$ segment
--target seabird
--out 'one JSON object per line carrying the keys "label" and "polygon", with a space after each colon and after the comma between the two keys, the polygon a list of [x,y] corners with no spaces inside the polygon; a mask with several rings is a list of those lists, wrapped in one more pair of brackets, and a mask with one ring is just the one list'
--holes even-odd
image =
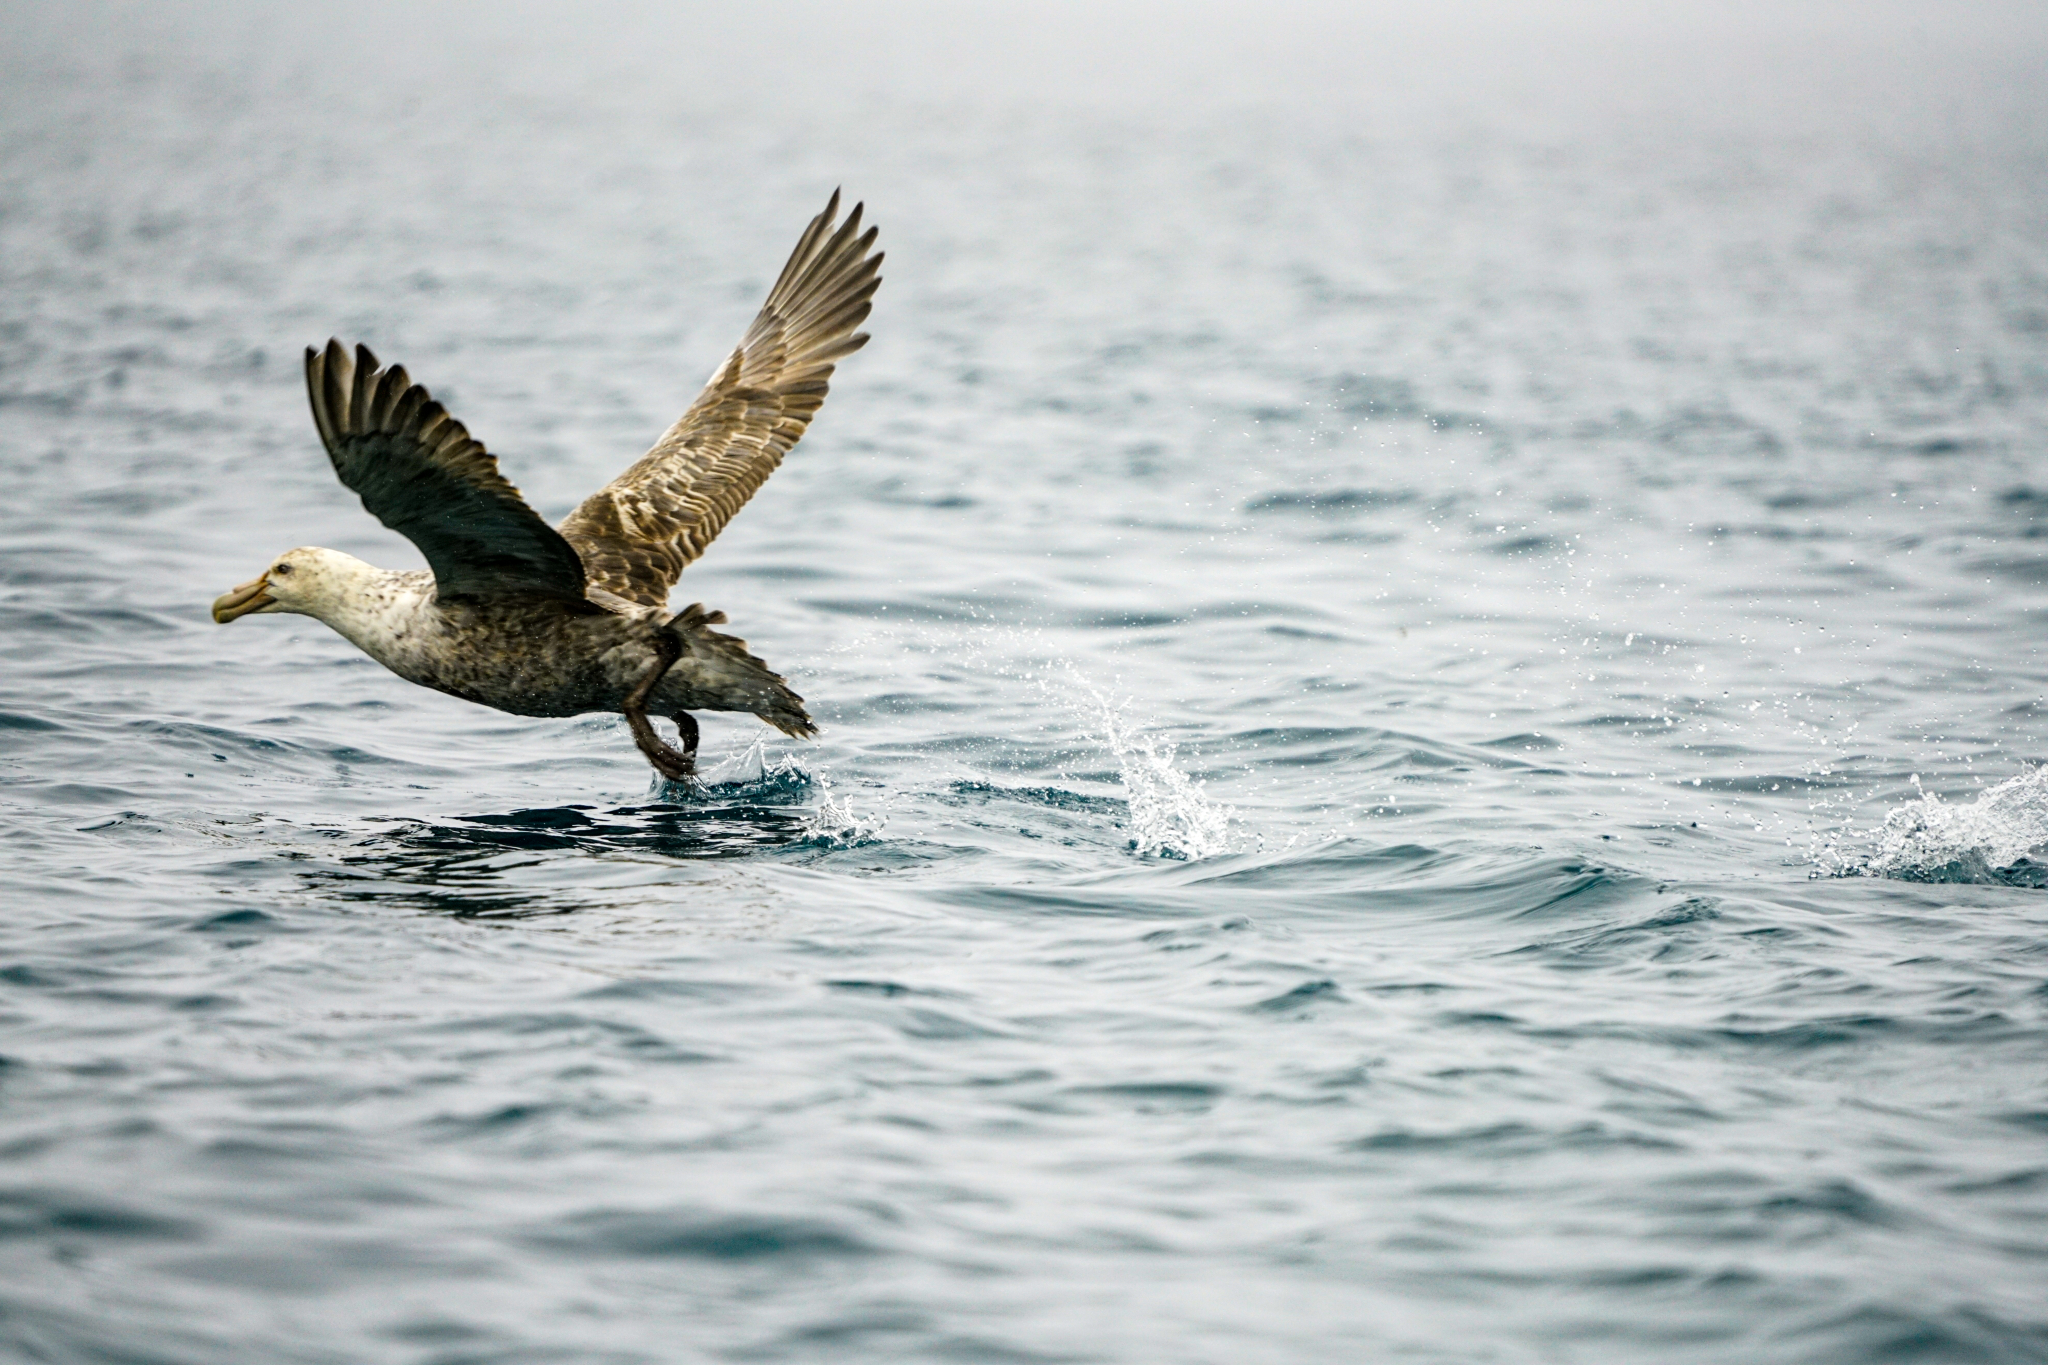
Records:
{"label": "seabird", "polygon": [[[314,616],[408,681],[517,715],[558,717],[597,712],[623,713],[641,751],[664,778],[679,780],[694,772],[698,710],[751,712],[792,737],[816,733],[800,698],[738,639],[711,629],[728,618],[696,604],[672,615],[666,605],[671,588],[800,439],[825,399],[836,361],[862,347],[881,260],[858,203],[840,225],[836,189],[824,211],[810,222],[747,333],[687,411],[640,460],[552,528],[533,511],[480,443],[399,366],[382,367],[366,346],[307,348],[305,366],[313,419],[339,478],[380,522],[415,543],[430,571],[383,570],[336,550],[303,546],[279,556],[261,575],[215,600],[212,616],[222,624],[259,612]],[[680,730],[680,751],[657,736],[648,713],[671,716]]]}

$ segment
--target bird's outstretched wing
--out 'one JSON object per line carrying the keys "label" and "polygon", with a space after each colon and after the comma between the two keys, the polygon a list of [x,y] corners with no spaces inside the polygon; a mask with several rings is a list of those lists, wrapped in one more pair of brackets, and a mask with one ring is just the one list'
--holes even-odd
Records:
{"label": "bird's outstretched wing", "polygon": [[496,459],[398,366],[380,369],[373,353],[359,344],[352,359],[338,341],[330,340],[324,351],[307,348],[306,375],[314,420],[341,482],[360,495],[365,508],[384,525],[410,539],[429,561],[441,599],[533,594],[582,604],[585,599],[585,572],[575,549],[535,513],[499,471]]}
{"label": "bird's outstretched wing", "polygon": [[762,308],[736,349],[691,406],[643,458],[584,502],[561,524],[561,532],[579,553],[593,586],[642,605],[661,606],[686,565],[699,556],[799,440],[825,398],[835,361],[859,349],[869,338],[855,330],[870,312],[882,254],[869,254],[877,229],[859,232],[863,206],[856,204],[843,225],[835,224],[840,194],[835,190],[824,212],[810,222]]}

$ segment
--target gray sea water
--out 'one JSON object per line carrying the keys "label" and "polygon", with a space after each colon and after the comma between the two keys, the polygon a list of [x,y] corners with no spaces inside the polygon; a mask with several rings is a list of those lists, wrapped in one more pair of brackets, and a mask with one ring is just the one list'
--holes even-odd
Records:
{"label": "gray sea water", "polygon": [[[0,1358],[44,1362],[2018,1362],[2048,1352],[2048,243],[2048,43],[2036,12],[1993,7],[894,7],[8,9],[0,41]],[[889,254],[868,349],[844,363],[813,433],[684,581],[808,697],[824,736],[796,744],[745,718],[706,716],[706,782],[661,790],[617,719],[520,720],[410,687],[305,618],[210,622],[210,599],[299,543],[418,565],[333,479],[306,413],[298,356],[330,335],[367,342],[446,399],[551,519],[639,455],[737,338],[802,225],[838,183],[867,204]]]}

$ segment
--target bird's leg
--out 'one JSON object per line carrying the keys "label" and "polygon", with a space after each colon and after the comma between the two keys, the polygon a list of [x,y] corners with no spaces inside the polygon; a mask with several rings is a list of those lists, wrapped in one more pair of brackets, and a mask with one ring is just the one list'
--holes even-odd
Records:
{"label": "bird's leg", "polygon": [[693,761],[698,748],[700,736],[699,726],[692,715],[686,712],[679,711],[672,717],[678,728],[684,755]]}
{"label": "bird's leg", "polygon": [[653,641],[657,659],[624,700],[623,711],[638,747],[654,768],[670,781],[680,781],[694,773],[694,743],[689,743],[687,752],[679,753],[660,739],[649,722],[645,708],[662,679],[681,655],[683,642],[668,630],[660,630]]}

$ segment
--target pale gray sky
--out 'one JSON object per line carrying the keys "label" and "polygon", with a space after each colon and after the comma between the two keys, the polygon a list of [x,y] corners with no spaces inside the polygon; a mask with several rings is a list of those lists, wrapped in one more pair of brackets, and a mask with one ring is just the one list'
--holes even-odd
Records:
{"label": "pale gray sky", "polygon": [[1672,108],[1710,119],[1835,122],[1859,109],[1878,119],[1949,112],[1974,122],[2039,117],[2048,51],[2048,4],[1993,2],[1953,5],[1817,0],[1447,0],[1443,3],[1160,3],[1155,0],[1014,0],[968,5],[905,0],[857,4],[767,0],[741,5],[599,0],[568,4],[372,0],[360,5],[85,1],[64,6],[0,3],[6,65],[145,61],[156,42],[204,43],[224,63],[298,61],[330,69],[408,70],[421,81],[621,99],[645,87],[664,101],[761,102],[764,112],[866,98],[1217,106],[1339,101],[1389,116],[1466,114],[1491,120],[1647,116]]}

